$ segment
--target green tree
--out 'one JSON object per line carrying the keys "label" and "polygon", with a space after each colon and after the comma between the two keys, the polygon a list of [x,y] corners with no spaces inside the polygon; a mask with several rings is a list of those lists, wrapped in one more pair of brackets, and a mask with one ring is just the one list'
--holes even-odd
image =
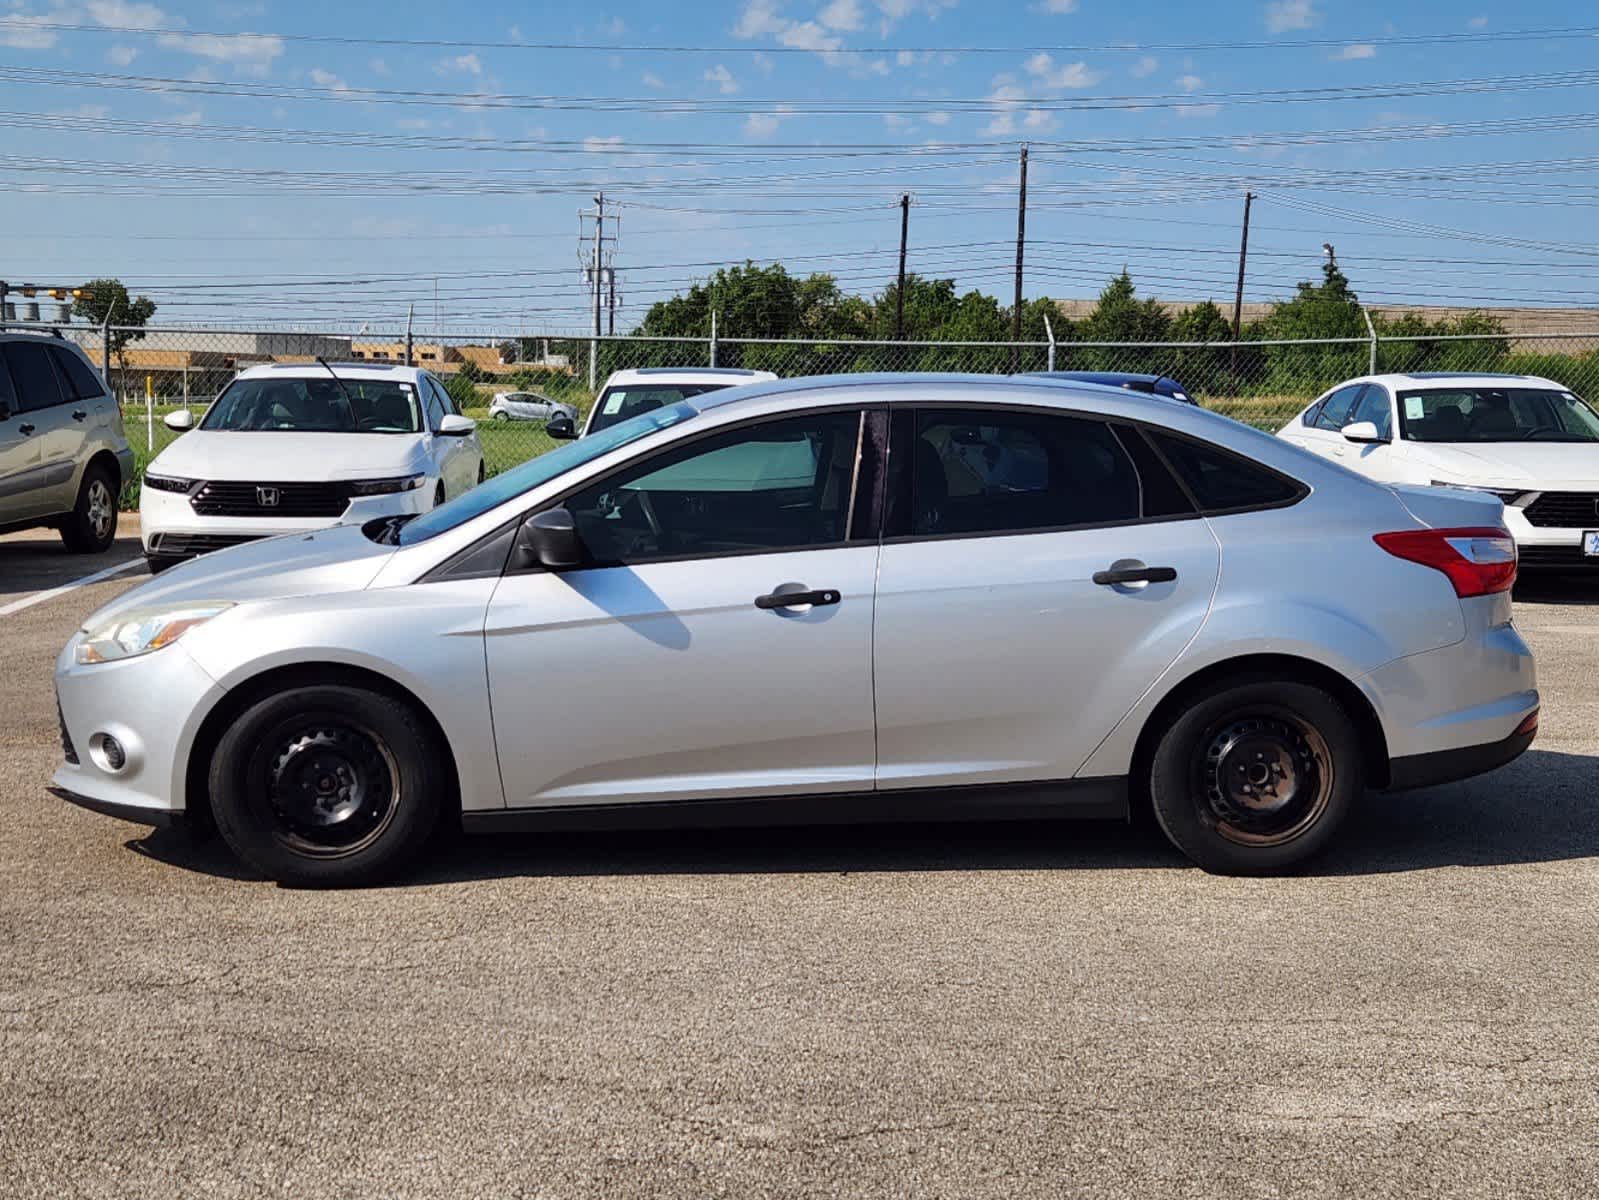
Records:
{"label": "green tree", "polygon": [[1259,327],[1263,337],[1270,340],[1349,339],[1352,344],[1265,346],[1266,386],[1292,395],[1313,394],[1340,381],[1366,372],[1370,346],[1363,344],[1369,335],[1357,296],[1334,261],[1323,265],[1323,278],[1319,284],[1301,280],[1291,301],[1276,303]]}
{"label": "green tree", "polygon": [[464,358],[454,376],[474,384],[481,381],[484,377],[484,373],[475,362]]}
{"label": "green tree", "polygon": [[73,307],[73,315],[86,319],[97,326],[105,325],[109,316],[111,325],[108,335],[110,353],[115,356],[119,368],[126,368],[125,351],[129,343],[144,338],[143,329],[156,311],[156,303],[143,295],[132,299],[124,283],[114,278],[90,280],[81,286]]}
{"label": "green tree", "polygon": [[[1158,342],[1170,337],[1171,316],[1156,299],[1138,300],[1135,285],[1126,268],[1102,290],[1094,309],[1076,326],[1075,339],[1086,342]],[[1130,347],[1093,347],[1072,353],[1072,366],[1083,369],[1157,373],[1161,371],[1162,351]]]}
{"label": "green tree", "polygon": [[[1176,348],[1165,372],[1199,394],[1223,394],[1237,390],[1234,373],[1247,378],[1252,356],[1222,347],[1197,346]],[[1185,310],[1172,320],[1170,334],[1172,341],[1190,343],[1219,343],[1232,341],[1231,322],[1213,301],[1207,300]]]}
{"label": "green tree", "polygon": [[[443,382],[446,391],[454,401],[457,408],[464,411],[481,403],[474,379],[463,370],[444,377]],[[468,363],[462,367],[473,365]]]}

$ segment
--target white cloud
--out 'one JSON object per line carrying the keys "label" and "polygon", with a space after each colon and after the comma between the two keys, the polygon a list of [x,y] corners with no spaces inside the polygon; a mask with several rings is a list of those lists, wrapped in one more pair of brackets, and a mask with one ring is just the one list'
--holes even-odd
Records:
{"label": "white cloud", "polygon": [[903,67],[914,65],[916,58],[915,52],[908,50],[901,50],[896,53],[896,65]]}
{"label": "white cloud", "polygon": [[788,106],[779,105],[770,113],[750,113],[746,119],[744,126],[745,136],[753,138],[771,137],[777,132],[781,123],[791,118],[793,114]]}
{"label": "white cloud", "polygon": [[1181,119],[1199,119],[1215,117],[1221,110],[1221,104],[1196,104],[1179,106],[1174,110],[1177,117]]}
{"label": "white cloud", "polygon": [[717,64],[714,68],[708,69],[704,72],[702,78],[707,82],[716,84],[720,93],[724,95],[734,95],[740,90],[740,85],[730,71],[722,64]]}
{"label": "white cloud", "polygon": [[980,131],[986,136],[1008,136],[1014,134],[1017,127],[1016,116],[1020,101],[1025,97],[1024,91],[1017,85],[1013,76],[1006,74],[995,77],[989,100],[995,114],[991,121]]}
{"label": "white cloud", "polygon": [[1078,7],[1078,0],[1043,0],[1036,6],[1039,11],[1051,14],[1068,14],[1076,11]]}
{"label": "white cloud", "polygon": [[775,64],[771,56],[763,52],[757,52],[751,56],[754,64],[763,74],[770,75],[775,68]]}
{"label": "white cloud", "polygon": [[339,92],[348,91],[348,84],[336,74],[319,67],[312,69],[309,73],[310,80],[317,86]]}
{"label": "white cloud", "polygon": [[475,77],[480,77],[483,73],[483,64],[476,53],[468,53],[462,55],[444,58],[436,67],[436,71],[441,74],[454,72],[469,74]]}
{"label": "white cloud", "polygon": [[1158,60],[1151,56],[1143,56],[1136,61],[1130,69],[1130,73],[1137,78],[1143,78],[1153,73],[1159,66]]}
{"label": "white cloud", "polygon": [[1485,15],[1480,15],[1472,18],[1468,21],[1468,27],[1472,29],[1481,29],[1486,28],[1489,22],[1489,18]]}
{"label": "white cloud", "polygon": [[624,140],[619,134],[606,137],[590,136],[583,139],[584,152],[599,153],[620,147]]}
{"label": "white cloud", "polygon": [[1054,128],[1056,121],[1053,114],[1045,110],[1033,108],[1027,111],[1023,120],[1024,127],[1028,130],[1036,132],[1046,131]]}
{"label": "white cloud", "polygon": [[1369,59],[1376,57],[1376,49],[1374,45],[1369,43],[1358,43],[1345,46],[1337,53],[1331,56],[1333,61],[1351,61]]}
{"label": "white cloud", "polygon": [[779,15],[777,4],[772,0],[749,0],[732,32],[734,36],[743,39],[780,35],[790,22]]}
{"label": "white cloud", "polygon": [[599,28],[601,33],[611,36],[618,37],[627,32],[627,26],[624,20],[619,16],[614,16],[601,22]]}
{"label": "white cloud", "polygon": [[1314,0],[1272,0],[1265,6],[1264,17],[1267,30],[1272,33],[1278,33],[1311,28],[1319,17],[1314,8]]}
{"label": "white cloud", "polygon": [[382,76],[387,76],[391,74],[391,69],[383,57],[375,57],[369,61],[369,69],[375,74]]}
{"label": "white cloud", "polygon": [[863,28],[865,16],[859,0],[831,0],[819,12],[817,18],[820,23],[829,29],[851,31]]}
{"label": "white cloud", "polygon": [[151,29],[169,25],[173,22],[165,12],[154,4],[135,2],[128,0],[88,0],[87,11],[96,22],[105,26],[124,28]]}
{"label": "white cloud", "polygon": [[1027,73],[1035,77],[1043,86],[1053,89],[1079,89],[1093,86],[1102,78],[1102,74],[1089,69],[1086,63],[1081,61],[1058,66],[1050,54],[1039,52],[1027,60],[1024,66]]}
{"label": "white cloud", "polygon": [[232,64],[242,70],[265,73],[274,61],[284,53],[283,39],[273,35],[247,34],[234,37],[220,37],[208,34],[162,34],[158,40],[162,46],[216,61]]}
{"label": "white cloud", "polygon": [[902,131],[910,129],[914,124],[913,118],[900,114],[888,113],[883,115],[884,126],[893,131]]}
{"label": "white cloud", "polygon": [[395,122],[396,128],[409,131],[420,131],[434,128],[435,122],[426,118],[403,118]]}
{"label": "white cloud", "polygon": [[107,61],[119,67],[125,67],[129,65],[137,58],[139,51],[133,47],[122,45],[114,45],[108,49],[105,56]]}
{"label": "white cloud", "polygon": [[653,89],[665,89],[667,86],[661,78],[652,72],[646,72],[641,76],[641,81],[644,85]]}
{"label": "white cloud", "polygon": [[76,109],[59,111],[56,115],[73,116],[98,120],[109,116],[111,111],[108,105],[90,104],[81,104]]}
{"label": "white cloud", "polygon": [[197,126],[203,123],[203,113],[199,110],[191,110],[178,115],[174,120],[178,125],[193,126]]}
{"label": "white cloud", "polygon": [[0,26],[0,46],[18,49],[49,49],[55,46],[58,40],[56,30],[36,28],[41,24],[57,20],[54,15],[35,15],[15,13],[6,16],[6,23]]}
{"label": "white cloud", "polygon": [[1200,89],[1203,85],[1203,78],[1193,74],[1186,74],[1176,79],[1176,86],[1185,93],[1192,93]]}
{"label": "white cloud", "polygon": [[933,111],[924,114],[924,120],[928,123],[935,126],[945,126],[950,122],[951,118],[950,113],[943,111]]}

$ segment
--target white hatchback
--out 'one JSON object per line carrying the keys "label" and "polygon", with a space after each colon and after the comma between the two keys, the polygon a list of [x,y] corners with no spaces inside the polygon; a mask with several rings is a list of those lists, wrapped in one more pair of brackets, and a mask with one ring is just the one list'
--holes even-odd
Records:
{"label": "white hatchback", "polygon": [[486,473],[475,422],[461,415],[443,386],[427,371],[401,365],[319,364],[268,365],[245,370],[228,385],[197,423],[186,409],[168,415],[165,424],[184,435],[151,461],[140,492],[141,530],[146,557],[155,571],[196,555],[256,539],[393,515],[423,513],[481,483]]}
{"label": "white hatchback", "polygon": [[1395,484],[1440,485],[1492,493],[1505,504],[1504,522],[1517,541],[1522,567],[1599,566],[1599,413],[1559,383],[1542,377],[1495,374],[1418,373],[1368,376],[1343,383],[1317,399],[1279,431],[1279,436],[1379,481]]}

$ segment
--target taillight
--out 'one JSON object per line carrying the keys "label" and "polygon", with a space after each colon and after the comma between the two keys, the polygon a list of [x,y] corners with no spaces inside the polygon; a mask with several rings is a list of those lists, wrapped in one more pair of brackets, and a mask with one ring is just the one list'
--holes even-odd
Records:
{"label": "taillight", "polygon": [[1505,528],[1474,527],[1466,528],[1420,529],[1376,534],[1373,539],[1379,546],[1394,556],[1439,570],[1448,576],[1458,596],[1464,598],[1508,591],[1514,583],[1517,571],[1517,552],[1514,540]]}

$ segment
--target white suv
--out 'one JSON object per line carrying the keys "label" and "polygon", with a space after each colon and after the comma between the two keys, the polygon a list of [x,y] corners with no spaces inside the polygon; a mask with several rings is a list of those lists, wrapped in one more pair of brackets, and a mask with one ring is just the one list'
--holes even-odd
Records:
{"label": "white suv", "polygon": [[136,463],[127,442],[119,408],[79,346],[61,337],[35,333],[0,332],[0,533],[36,526],[57,527],[69,552],[103,553],[115,538],[118,521],[118,499],[123,483],[133,475]]}
{"label": "white suv", "polygon": [[164,423],[184,435],[158,455],[145,473],[140,502],[144,548],[153,572],[198,554],[265,537],[428,510],[472,488],[485,477],[484,460],[475,422],[461,415],[443,386],[425,370],[389,364],[313,364],[264,365],[243,371],[224,389],[197,424],[186,409],[168,415]]}
{"label": "white suv", "polygon": [[730,368],[652,368],[619,370],[609,376],[588,415],[582,434],[586,436],[644,412],[652,411],[698,395],[742,384],[778,379],[773,372]]}
{"label": "white suv", "polygon": [[1415,373],[1370,376],[1348,381],[1323,395],[1279,431],[1279,436],[1377,480],[1393,484],[1438,485],[1489,492],[1505,503],[1504,521],[1516,540],[1523,567],[1599,566],[1599,413],[1561,384],[1545,378],[1518,374]]}

